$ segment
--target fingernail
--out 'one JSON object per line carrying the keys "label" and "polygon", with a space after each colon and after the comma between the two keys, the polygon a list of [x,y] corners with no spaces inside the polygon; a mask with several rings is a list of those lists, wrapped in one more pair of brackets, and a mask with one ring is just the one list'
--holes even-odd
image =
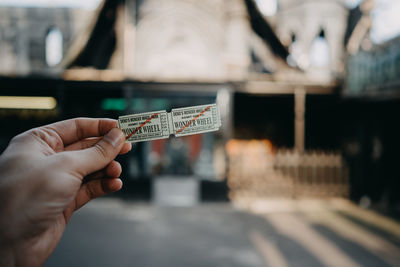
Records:
{"label": "fingernail", "polygon": [[124,133],[120,130],[117,128],[112,128],[104,137],[104,139],[108,141],[113,147],[117,147],[124,142],[125,138]]}

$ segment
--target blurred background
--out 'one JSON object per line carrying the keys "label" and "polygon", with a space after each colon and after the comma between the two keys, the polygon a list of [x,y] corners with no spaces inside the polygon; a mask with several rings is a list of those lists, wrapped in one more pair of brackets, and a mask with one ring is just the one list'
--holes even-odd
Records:
{"label": "blurred background", "polygon": [[117,118],[121,115],[213,103],[219,104],[223,127],[217,132],[134,144],[132,152],[120,157],[124,187],[120,192],[94,201],[74,215],[60,244],[45,266],[400,266],[400,171],[398,165],[400,146],[400,17],[400,2],[395,0],[166,0],[162,1],[150,0],[0,0],[0,151],[4,150],[12,137],[30,128],[65,119],[83,116]]}

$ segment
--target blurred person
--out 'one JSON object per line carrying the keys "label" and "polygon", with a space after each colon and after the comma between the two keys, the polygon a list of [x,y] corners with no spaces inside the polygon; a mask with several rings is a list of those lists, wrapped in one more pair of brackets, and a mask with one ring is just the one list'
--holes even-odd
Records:
{"label": "blurred person", "polygon": [[125,134],[118,128],[115,120],[105,119],[78,118],[59,122],[30,130],[13,138],[4,152],[0,157],[0,266],[42,266],[58,244],[69,220],[73,213],[92,199],[119,190],[122,186],[122,181],[118,178],[122,170],[120,164],[114,160],[117,155],[127,153],[131,148],[131,144],[125,142]]}

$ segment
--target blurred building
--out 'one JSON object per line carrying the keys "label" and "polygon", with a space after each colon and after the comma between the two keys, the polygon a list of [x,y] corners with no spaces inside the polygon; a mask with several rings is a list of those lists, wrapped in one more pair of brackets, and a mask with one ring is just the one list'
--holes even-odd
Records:
{"label": "blurred building", "polygon": [[279,10],[277,14],[276,23],[277,31],[283,43],[290,48],[291,56],[290,60],[292,64],[296,64],[305,71],[307,76],[311,79],[323,82],[335,80],[339,79],[343,76],[345,52],[343,48],[344,35],[347,25],[348,10],[344,0],[336,0],[332,1],[326,0],[302,1],[290,0],[281,0],[279,3]]}
{"label": "blurred building", "polygon": [[[4,99],[9,102],[22,100],[13,96],[50,97],[58,104],[48,110],[40,108],[33,111],[27,103],[26,107],[2,110],[3,121],[14,126],[4,133],[3,148],[9,138],[24,129],[54,120],[78,116],[98,116],[115,117],[122,114],[216,102],[219,103],[224,124],[220,133],[138,144],[132,153],[123,160],[128,177],[150,177],[167,174],[200,177],[213,181],[226,178],[225,156],[222,147],[232,135],[233,82],[243,82],[253,68],[252,56],[266,51],[269,64],[273,66],[279,63],[285,65],[286,51],[271,29],[267,35],[256,35],[249,22],[250,11],[244,1],[235,1],[206,1],[199,3],[192,1],[103,1],[92,14],[69,9],[39,8],[2,8],[3,13],[17,14],[18,27],[4,27],[14,35],[5,35],[0,46],[7,63],[2,66],[2,95],[15,97]],[[12,22],[15,18],[5,16],[4,23]],[[16,118],[27,123],[15,125]],[[23,14],[28,14],[33,18],[26,19]],[[275,42],[268,46],[268,38]],[[276,54],[273,50],[279,50],[282,54]],[[261,64],[258,58],[254,63]],[[215,166],[214,162],[222,163]]]}
{"label": "blurred building", "polygon": [[366,200],[378,203],[383,207],[397,208],[400,201],[398,193],[399,183],[399,173],[397,169],[397,157],[400,147],[399,137],[400,133],[397,116],[400,112],[400,85],[399,81],[400,69],[400,38],[396,37],[378,44],[371,41],[372,26],[372,11],[374,7],[375,1],[368,0],[351,10],[345,41],[346,49],[348,54],[344,87],[342,92],[344,101],[344,109],[348,115],[343,124],[346,130],[343,136],[343,149],[350,166],[353,185],[353,198]]}
{"label": "blurred building", "polygon": [[0,7],[0,59],[1,57],[0,71],[1,75],[26,76],[45,73],[50,74],[57,73],[58,68],[54,68],[60,61],[65,51],[70,45],[73,39],[87,24],[93,12],[85,9],[51,8],[34,8],[12,7]]}
{"label": "blurred building", "polygon": [[[392,96],[396,90],[398,44],[396,40],[375,48],[368,43],[370,0],[350,12],[342,0],[317,0],[305,1],[283,0],[212,0],[202,1],[108,0],[101,2],[97,10],[84,10],[68,8],[23,8],[1,7],[0,54],[1,96],[50,96],[57,106],[49,108],[0,108],[1,121],[13,126],[4,131],[1,141],[3,148],[11,136],[27,128],[56,120],[78,116],[107,117],[115,118],[119,115],[217,102],[220,106],[223,122],[222,130],[218,133],[137,144],[130,154],[121,158],[125,167],[125,175],[142,184],[148,192],[150,179],[135,179],[171,175],[200,178],[203,182],[203,193],[227,189],[226,178],[228,174],[224,146],[231,139],[265,139],[270,146],[269,151],[288,159],[290,168],[300,170],[315,158],[328,159],[317,168],[333,169],[329,159],[335,159],[335,167],[344,173],[348,162],[355,173],[368,162],[351,155],[355,154],[369,155],[361,150],[356,131],[363,135],[371,116],[393,125],[390,115],[397,111],[395,101],[378,102],[389,111],[364,117],[361,110],[374,113],[364,101],[369,96]],[[377,156],[384,135],[379,124],[373,124],[374,131],[367,131]],[[363,186],[356,182],[353,187],[362,192],[352,196],[358,198],[364,195]],[[351,173],[349,181],[358,181],[363,174]],[[277,163],[285,174],[286,164]],[[326,181],[319,176],[316,181]],[[363,118],[366,124],[358,122]],[[394,154],[388,154],[391,160]]]}
{"label": "blurred building", "polygon": [[[273,19],[264,16],[256,2],[250,0],[220,1],[151,1],[102,1],[96,12],[78,11],[72,9],[10,8],[19,14],[32,14],[32,23],[19,19],[18,24],[30,26],[11,28],[16,38],[5,35],[1,50],[6,51],[14,41],[21,43],[7,56],[25,67],[19,69],[16,63],[4,65],[3,91],[5,95],[50,96],[57,100],[57,107],[49,111],[29,112],[22,110],[3,110],[5,120],[11,121],[16,117],[24,117],[30,122],[18,127],[15,131],[34,125],[31,114],[36,114],[37,123],[76,116],[100,116],[115,117],[122,114],[208,103],[218,101],[224,123],[220,133],[172,140],[138,144],[134,152],[127,156],[125,161],[128,177],[144,177],[167,174],[194,175],[211,180],[226,178],[226,164],[221,163],[225,157],[222,147],[233,136],[241,138],[269,138],[275,146],[296,147],[301,153],[305,148],[305,100],[307,95],[332,95],[337,87],[336,81],[331,74],[337,69],[325,68],[326,75],[309,76],[308,71],[296,60],[291,62],[288,50],[275,33]],[[284,22],[286,9],[295,3],[286,2],[275,17]],[[289,16],[295,18],[301,18],[301,9]],[[25,34],[29,27],[35,27],[36,31]],[[171,155],[185,160],[171,160]],[[45,22],[41,23],[41,13]],[[3,8],[5,14],[9,8]],[[29,45],[35,43],[35,49]]]}

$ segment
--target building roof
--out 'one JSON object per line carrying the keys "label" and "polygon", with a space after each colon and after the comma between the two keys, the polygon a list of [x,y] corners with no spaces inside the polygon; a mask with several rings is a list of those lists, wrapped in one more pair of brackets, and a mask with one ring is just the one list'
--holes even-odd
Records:
{"label": "building roof", "polygon": [[86,30],[77,39],[68,52],[62,64],[67,68],[75,66],[86,67],[92,67],[98,69],[107,69],[113,52],[116,46],[116,37],[115,26],[117,15],[117,7],[124,2],[120,0],[110,0],[112,1],[103,0],[99,6],[92,22]]}
{"label": "building roof", "polygon": [[356,7],[350,10],[348,19],[347,26],[345,34],[344,43],[345,47],[347,45],[354,30],[361,19],[363,14],[360,8],[360,6],[356,6]]}
{"label": "building roof", "polygon": [[[94,20],[91,26],[87,31],[83,33],[84,39],[73,45],[67,54],[63,63],[66,68],[77,67],[91,67],[97,69],[105,69],[109,68],[112,56],[117,48],[116,44],[118,36],[116,32],[117,17],[122,15],[118,11],[119,6],[126,5],[126,2],[121,0],[104,0],[100,5]],[[288,51],[282,44],[271,27],[260,12],[253,0],[241,0],[245,4],[248,19],[252,30],[263,40],[265,44],[272,52],[272,54],[286,64],[286,59],[288,55]]]}
{"label": "building roof", "polygon": [[283,45],[268,22],[265,19],[255,4],[254,0],[244,0],[247,10],[249,16],[249,20],[252,28],[255,33],[265,42],[265,44],[269,46],[273,53],[281,58],[286,61],[289,54],[287,50]]}

